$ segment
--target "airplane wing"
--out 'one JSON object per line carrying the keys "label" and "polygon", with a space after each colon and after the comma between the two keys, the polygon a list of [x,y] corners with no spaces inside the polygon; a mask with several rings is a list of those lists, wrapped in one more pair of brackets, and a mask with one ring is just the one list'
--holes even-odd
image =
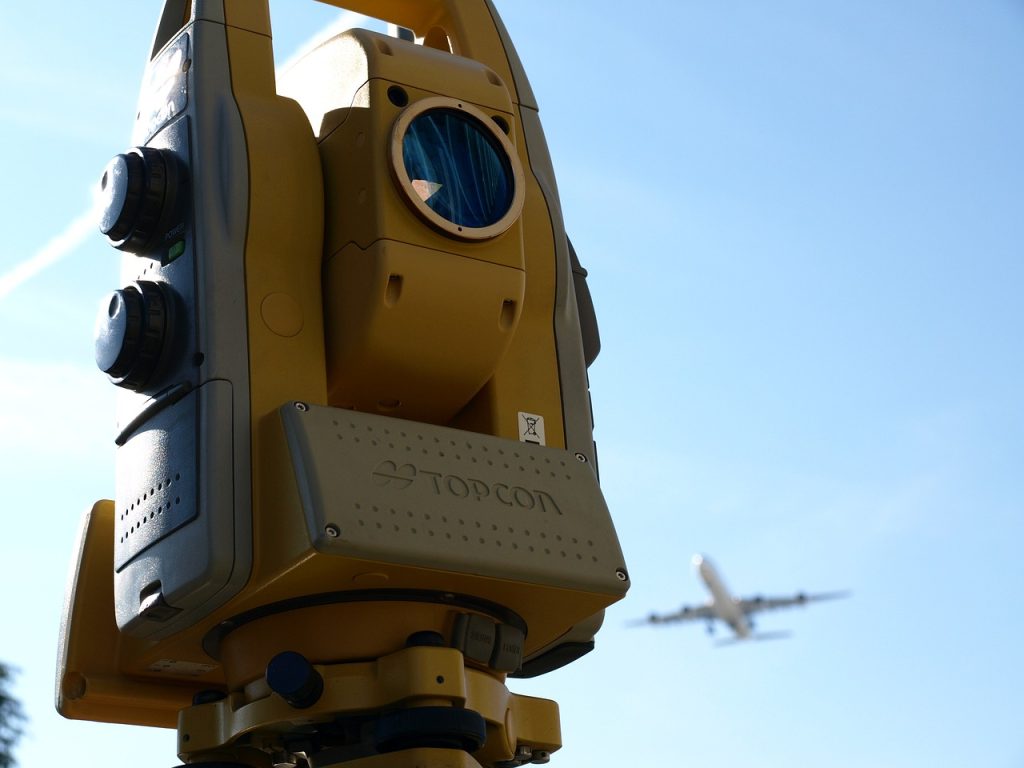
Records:
{"label": "airplane wing", "polygon": [[631,623],[636,624],[658,624],[697,620],[707,620],[717,618],[709,604],[698,606],[685,606],[675,613],[667,614],[657,614],[653,613],[644,619],[638,620]]}
{"label": "airplane wing", "polygon": [[795,606],[823,600],[837,599],[846,597],[849,593],[845,591],[812,594],[798,593],[790,597],[767,597],[759,596],[748,598],[737,599],[737,605],[743,613],[748,615],[759,612]]}

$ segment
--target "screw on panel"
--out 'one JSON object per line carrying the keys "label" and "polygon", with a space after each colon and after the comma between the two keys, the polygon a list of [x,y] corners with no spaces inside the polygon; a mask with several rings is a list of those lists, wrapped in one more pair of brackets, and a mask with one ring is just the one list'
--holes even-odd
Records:
{"label": "screw on panel", "polygon": [[588,461],[587,457],[583,454],[579,452],[575,452],[575,457],[578,461],[582,463],[586,463]]}
{"label": "screw on panel", "polygon": [[628,575],[625,570],[620,568],[616,570],[616,576],[618,580],[624,582],[628,580]]}
{"label": "screw on panel", "polygon": [[302,402],[298,401],[294,403],[294,407],[301,412],[306,412],[309,410],[309,406]]}
{"label": "screw on panel", "polygon": [[341,532],[339,527],[334,524],[329,524],[325,526],[324,532],[327,536],[331,538],[335,538],[339,537]]}

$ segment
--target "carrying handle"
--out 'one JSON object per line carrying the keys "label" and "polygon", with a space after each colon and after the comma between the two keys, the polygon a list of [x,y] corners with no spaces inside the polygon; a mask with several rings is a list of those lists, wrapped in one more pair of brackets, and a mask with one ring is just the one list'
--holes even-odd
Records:
{"label": "carrying handle", "polygon": [[[430,41],[444,34],[450,43],[452,52],[488,66],[508,85],[519,103],[536,109],[536,103],[521,63],[506,30],[490,0],[317,0],[327,5],[377,18],[411,30]],[[154,37],[150,58],[154,58],[175,35],[191,21],[203,19],[239,27],[270,36],[271,30],[268,0],[165,0]]]}
{"label": "carrying handle", "polygon": [[450,2],[450,0],[317,0],[322,3],[389,22],[413,30],[419,36],[424,36],[433,26],[444,26],[444,19],[457,14],[459,9],[465,9],[469,6],[483,4],[478,0],[467,3]]}
{"label": "carrying handle", "polygon": [[451,52],[474,60],[491,68],[507,84],[518,104],[536,109],[537,105],[521,62],[508,34],[491,0],[317,0],[325,4],[373,17],[412,30],[429,41],[443,32],[451,43]]}
{"label": "carrying handle", "polygon": [[[438,28],[447,32],[454,46],[456,42],[454,32],[467,30],[461,16],[466,15],[479,16],[479,9],[487,5],[486,0],[473,0],[469,2],[454,2],[450,0],[317,0],[325,4],[385,21],[412,30],[421,37]],[[165,0],[154,38],[151,59],[157,54],[169,40],[191,21],[204,19],[246,28],[259,33],[270,34],[268,0]],[[458,43],[460,48],[466,43],[472,44],[461,35]]]}

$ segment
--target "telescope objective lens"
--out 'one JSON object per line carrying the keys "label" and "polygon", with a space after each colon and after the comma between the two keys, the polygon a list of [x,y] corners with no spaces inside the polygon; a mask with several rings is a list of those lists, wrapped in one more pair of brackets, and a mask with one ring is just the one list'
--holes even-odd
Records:
{"label": "telescope objective lens", "polygon": [[507,154],[495,138],[476,118],[453,109],[441,108],[427,111],[411,120],[402,140],[403,163],[413,189],[420,199],[438,215],[457,226],[477,229],[493,225],[504,217],[511,208],[515,193],[513,172]]}

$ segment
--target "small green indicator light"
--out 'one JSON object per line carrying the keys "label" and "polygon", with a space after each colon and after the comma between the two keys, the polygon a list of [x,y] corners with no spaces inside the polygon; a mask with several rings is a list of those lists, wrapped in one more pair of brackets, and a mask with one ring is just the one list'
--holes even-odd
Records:
{"label": "small green indicator light", "polygon": [[171,263],[183,254],[187,245],[184,240],[179,240],[172,245],[168,251],[166,261],[165,263]]}

